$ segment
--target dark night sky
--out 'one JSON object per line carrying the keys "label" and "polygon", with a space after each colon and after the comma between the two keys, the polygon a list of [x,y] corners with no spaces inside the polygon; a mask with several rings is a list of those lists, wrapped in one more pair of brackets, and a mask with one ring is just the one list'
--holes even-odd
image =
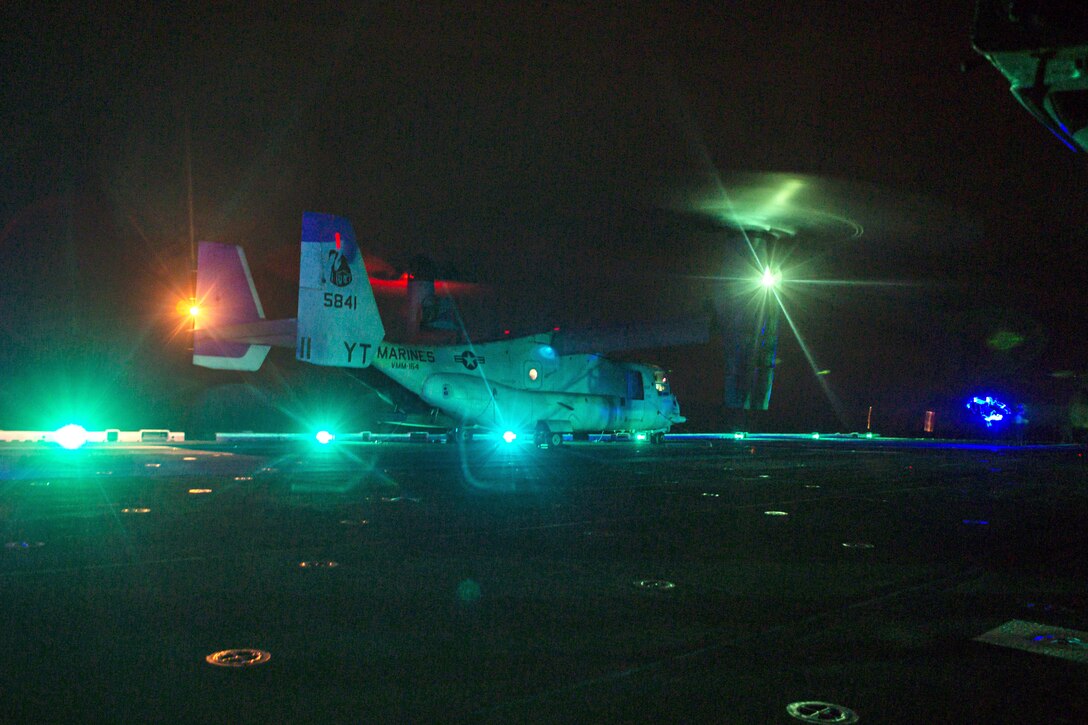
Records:
{"label": "dark night sky", "polygon": [[[813,286],[790,297],[789,308],[842,408],[839,420],[791,336],[784,333],[769,428],[862,428],[868,404],[889,430],[917,428],[923,412],[982,384],[1036,404],[1062,402],[1071,392],[1048,373],[1086,366],[1083,320],[1085,165],[1017,106],[1000,74],[986,63],[965,74],[973,2],[884,3],[798,1],[470,7],[461,4],[342,9],[311,4],[194,9],[189,4],[136,4],[105,13],[82,4],[7,4],[0,13],[5,90],[0,96],[0,208],[4,347],[0,355],[0,428],[55,427],[63,415],[79,415],[90,425],[183,426],[197,411],[223,425],[270,424],[222,412],[270,395],[287,417],[306,417],[307,396],[335,399],[359,384],[338,371],[300,371],[284,356],[250,380],[192,370],[182,337],[171,339],[175,296],[186,294],[188,253],[184,126],[190,125],[197,238],[245,244],[270,316],[293,316],[299,222],[305,209],[350,215],[365,250],[395,262],[420,253],[490,286],[516,329],[603,319],[633,320],[697,310],[723,287],[693,277],[738,274],[733,242],[693,208],[722,179],[767,172],[803,175],[816,201],[866,227],[860,239],[796,239],[789,260],[805,278],[910,282],[903,286]],[[712,411],[721,397],[721,356],[707,349],[661,351],[653,356],[671,366],[684,409]],[[1006,328],[1024,340],[1009,351],[994,351],[984,341]]]}

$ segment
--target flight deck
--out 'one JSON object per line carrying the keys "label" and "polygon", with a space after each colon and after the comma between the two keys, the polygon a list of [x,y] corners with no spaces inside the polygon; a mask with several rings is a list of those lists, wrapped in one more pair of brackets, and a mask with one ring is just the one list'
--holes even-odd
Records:
{"label": "flight deck", "polygon": [[88,445],[70,452],[45,443],[0,446],[0,613],[6,626],[0,656],[0,722],[559,722],[660,721],[760,723],[821,722],[911,722],[1080,723],[1088,720],[1088,565],[1088,472],[1082,447],[720,436],[667,439],[663,446],[633,441],[567,443],[555,450],[492,439],[453,443],[242,438],[211,443]]}

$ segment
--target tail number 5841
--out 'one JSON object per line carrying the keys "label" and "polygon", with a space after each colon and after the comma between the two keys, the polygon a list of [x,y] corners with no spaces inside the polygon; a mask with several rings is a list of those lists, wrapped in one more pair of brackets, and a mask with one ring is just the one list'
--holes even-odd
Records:
{"label": "tail number 5841", "polygon": [[343,309],[357,309],[357,296],[353,295],[344,295],[337,293],[326,292],[323,296],[324,301],[322,305],[326,308]]}

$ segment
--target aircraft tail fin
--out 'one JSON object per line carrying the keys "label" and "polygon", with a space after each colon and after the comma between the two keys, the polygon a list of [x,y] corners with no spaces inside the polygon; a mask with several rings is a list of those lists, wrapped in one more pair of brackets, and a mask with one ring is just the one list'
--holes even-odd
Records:
{"label": "aircraft tail fin", "polygon": [[198,254],[196,299],[202,308],[195,319],[193,357],[194,365],[216,369],[247,371],[254,371],[260,368],[269,350],[269,345],[241,341],[226,331],[230,327],[263,321],[265,316],[243,249],[235,245],[200,242]]}
{"label": "aircraft tail fin", "polygon": [[303,216],[302,228],[296,357],[300,361],[327,366],[363,368],[369,366],[385,334],[384,328],[351,223],[346,218],[306,211]]}

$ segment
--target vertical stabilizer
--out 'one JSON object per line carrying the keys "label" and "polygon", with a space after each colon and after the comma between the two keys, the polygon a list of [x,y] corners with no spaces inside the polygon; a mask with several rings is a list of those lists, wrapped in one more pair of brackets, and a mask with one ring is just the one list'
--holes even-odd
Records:
{"label": "vertical stabilizer", "polygon": [[346,218],[306,211],[303,217],[302,228],[296,357],[300,361],[327,366],[362,368],[369,366],[384,335],[384,329],[352,226]]}
{"label": "vertical stabilizer", "polygon": [[237,341],[230,332],[231,327],[263,320],[265,316],[249,268],[244,251],[239,246],[207,242],[200,242],[198,255],[196,298],[202,310],[195,320],[194,333],[193,364],[199,366],[216,369],[251,371],[259,369],[269,350],[269,346]]}

